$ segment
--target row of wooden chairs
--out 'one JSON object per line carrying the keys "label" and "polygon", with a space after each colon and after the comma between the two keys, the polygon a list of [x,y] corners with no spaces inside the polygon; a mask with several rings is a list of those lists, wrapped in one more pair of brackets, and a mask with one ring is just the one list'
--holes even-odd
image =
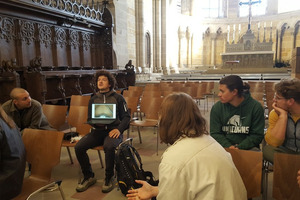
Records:
{"label": "row of wooden chairs", "polygon": [[258,100],[267,111],[266,114],[266,116],[267,118],[269,113],[272,109],[273,98],[275,93],[275,84],[278,82],[274,81],[248,81],[249,86],[250,84],[250,89],[251,95],[254,99]]}

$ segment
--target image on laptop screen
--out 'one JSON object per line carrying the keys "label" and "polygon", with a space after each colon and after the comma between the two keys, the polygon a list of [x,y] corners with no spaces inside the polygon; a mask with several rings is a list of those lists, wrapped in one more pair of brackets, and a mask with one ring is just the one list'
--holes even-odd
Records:
{"label": "image on laptop screen", "polygon": [[91,118],[94,119],[116,119],[116,104],[102,104],[96,103],[98,104],[92,104],[92,114]]}

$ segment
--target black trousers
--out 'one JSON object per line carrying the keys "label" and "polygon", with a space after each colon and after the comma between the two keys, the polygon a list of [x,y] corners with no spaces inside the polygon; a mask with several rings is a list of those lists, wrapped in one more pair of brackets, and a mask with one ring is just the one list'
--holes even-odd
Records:
{"label": "black trousers", "polygon": [[105,156],[105,177],[106,179],[110,179],[114,174],[115,154],[115,150],[122,141],[123,139],[123,134],[120,135],[119,138],[112,138],[107,135],[111,131],[109,130],[102,130],[92,129],[92,131],[79,140],[75,147],[75,151],[77,159],[81,167],[82,172],[85,178],[93,177],[94,175],[87,152],[87,150],[93,148],[97,146],[101,146],[103,145]]}

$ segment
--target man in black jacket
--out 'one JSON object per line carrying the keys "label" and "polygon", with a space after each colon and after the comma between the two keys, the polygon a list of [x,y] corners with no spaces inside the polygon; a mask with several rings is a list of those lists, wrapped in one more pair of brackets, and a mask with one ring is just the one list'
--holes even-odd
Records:
{"label": "man in black jacket", "polygon": [[87,150],[94,147],[103,145],[105,156],[106,169],[105,170],[105,178],[104,183],[102,187],[102,192],[105,193],[110,192],[114,187],[114,170],[115,150],[118,145],[122,142],[123,138],[123,133],[128,127],[130,120],[130,115],[128,111],[126,102],[122,95],[117,94],[114,90],[115,85],[116,81],[114,77],[111,73],[107,71],[102,70],[96,73],[97,86],[99,90],[89,101],[88,116],[88,121],[92,120],[91,119],[92,113],[92,104],[99,103],[116,104],[116,117],[114,121],[109,120],[106,124],[102,119],[97,123],[93,124],[92,123],[93,127],[90,133],[85,136],[76,144],[75,149],[76,155],[81,167],[82,172],[84,176],[83,180],[79,183],[76,189],[78,192],[82,192],[92,185],[96,183],[96,179],[92,170],[88,155],[86,154]]}
{"label": "man in black jacket", "polygon": [[25,150],[21,135],[12,119],[10,119],[0,105],[0,200],[8,200],[13,198],[17,196],[21,192],[24,174],[25,168]]}

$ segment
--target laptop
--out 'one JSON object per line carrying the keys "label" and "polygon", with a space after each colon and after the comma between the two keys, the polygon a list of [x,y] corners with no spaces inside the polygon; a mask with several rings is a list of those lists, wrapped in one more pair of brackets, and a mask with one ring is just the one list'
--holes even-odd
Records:
{"label": "laptop", "polygon": [[89,120],[90,119],[87,123],[92,125],[97,124],[104,124],[102,125],[110,124],[116,120],[116,104],[102,103],[93,103],[92,105],[91,112],[91,116],[89,116]]}

